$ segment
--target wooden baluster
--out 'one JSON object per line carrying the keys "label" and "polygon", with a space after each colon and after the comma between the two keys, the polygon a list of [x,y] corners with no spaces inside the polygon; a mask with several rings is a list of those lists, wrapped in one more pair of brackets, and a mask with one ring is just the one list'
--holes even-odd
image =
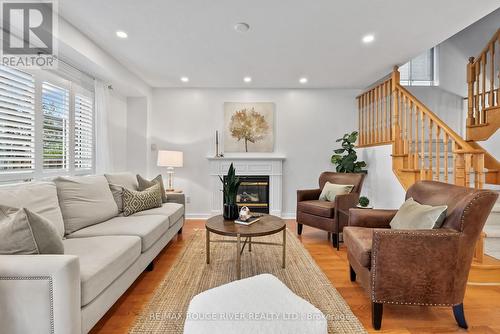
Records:
{"label": "wooden baluster", "polygon": [[400,153],[405,154],[407,153],[406,142],[407,133],[406,126],[406,107],[405,109],[406,103],[406,98],[401,92],[399,97],[400,105],[400,116],[401,128],[402,134],[401,133],[402,144],[403,151]]}
{"label": "wooden baluster", "polygon": [[363,108],[364,122],[363,126],[364,130],[364,145],[369,144],[368,125],[368,110],[367,97],[367,93],[363,94],[363,103],[364,107]]}
{"label": "wooden baluster", "polygon": [[382,141],[385,142],[387,141],[386,134],[386,126],[387,128],[386,119],[386,109],[387,105],[386,100],[386,83],[385,81],[382,85],[381,89],[382,91],[382,99],[381,103],[382,107],[382,113],[383,117],[382,124],[383,124],[382,129]]}
{"label": "wooden baluster", "polygon": [[475,99],[474,92],[475,72],[474,57],[470,57],[469,62],[467,68],[467,72],[468,94],[468,109],[467,126],[471,126],[476,124],[476,122],[474,114],[474,101]]}
{"label": "wooden baluster", "polygon": [[414,168],[418,168],[419,156],[419,130],[418,111],[418,106],[416,106],[414,107],[415,113],[415,142],[414,147],[415,145],[414,164]]}
{"label": "wooden baluster", "polygon": [[476,190],[477,189],[482,189],[484,185],[484,154],[482,153],[477,153],[479,154],[474,154],[473,161],[473,166],[475,175],[474,180]]}
{"label": "wooden baluster", "polygon": [[495,72],[495,65],[494,61],[495,51],[495,47],[494,49],[495,42],[494,42],[490,44],[490,78],[489,103],[489,107],[495,106],[494,105],[494,92]]}
{"label": "wooden baluster", "polygon": [[449,140],[448,133],[446,132],[444,132],[444,182],[448,183],[448,161],[449,157],[448,146]]}
{"label": "wooden baluster", "polygon": [[358,131],[359,135],[358,146],[362,145],[362,124],[361,118],[362,110],[361,101],[361,97],[359,97],[357,98],[358,106]]}
{"label": "wooden baluster", "polygon": [[433,152],[432,147],[433,141],[432,143],[432,138],[433,130],[432,132],[433,126],[433,120],[429,118],[429,132],[428,137],[429,141],[428,146],[429,164],[429,168],[431,180],[433,177],[433,159],[432,154]]}
{"label": "wooden baluster", "polygon": [[482,124],[486,124],[486,109],[485,111],[486,105],[486,53],[484,53],[482,57],[482,86],[481,107],[481,114]]}
{"label": "wooden baluster", "polygon": [[393,133],[393,126],[394,128],[393,119],[393,112],[394,108],[393,103],[392,84],[393,80],[391,79],[389,80],[388,89],[389,117],[389,138],[392,142],[394,140]]}
{"label": "wooden baluster", "polygon": [[482,120],[481,118],[479,105],[480,103],[480,83],[479,79],[480,75],[480,67],[481,59],[478,59],[475,66],[475,73],[476,77],[475,84],[476,82],[475,97],[475,112],[476,124],[482,124]]}
{"label": "wooden baluster", "polygon": [[372,131],[372,143],[375,143],[375,89],[372,89],[371,91],[372,99],[371,97],[372,109],[372,125],[371,123]]}
{"label": "wooden baluster", "polygon": [[440,126],[436,124],[436,172],[436,180],[439,181],[440,181],[440,174],[441,176],[440,169],[440,144],[441,146],[440,138],[440,134],[441,130]]}
{"label": "wooden baluster", "polygon": [[466,187],[470,187],[470,177],[472,166],[472,154],[468,153],[466,153],[465,155],[464,153],[465,161],[465,185]]}
{"label": "wooden baluster", "polygon": [[366,125],[367,133],[367,144],[371,144],[371,135],[370,122],[371,118],[370,111],[371,106],[370,103],[370,93],[369,90],[366,94],[366,113],[367,121]]}
{"label": "wooden baluster", "polygon": [[408,112],[409,120],[409,126],[408,124],[409,130],[409,137],[408,142],[409,154],[410,168],[415,168],[414,162],[413,135],[413,102],[409,100],[409,108]]}
{"label": "wooden baluster", "polygon": [[421,124],[421,165],[420,169],[423,170],[425,169],[425,116],[423,110],[420,110]]}
{"label": "wooden baluster", "polygon": [[380,135],[379,120],[380,104],[379,106],[380,98],[380,94],[379,90],[380,86],[377,86],[375,91],[376,105],[376,120],[375,124],[376,128],[376,141],[377,143],[380,142]]}
{"label": "wooden baluster", "polygon": [[465,154],[461,153],[456,153],[456,147],[455,142],[453,142],[454,150],[454,180],[455,185],[462,186],[466,186],[466,170],[465,165],[466,163],[464,158]]}

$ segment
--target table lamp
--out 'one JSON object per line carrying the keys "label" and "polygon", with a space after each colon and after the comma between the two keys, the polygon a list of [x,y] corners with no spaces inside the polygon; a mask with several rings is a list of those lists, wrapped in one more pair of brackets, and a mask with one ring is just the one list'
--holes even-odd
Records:
{"label": "table lamp", "polygon": [[158,155],[157,165],[160,167],[167,167],[168,181],[167,191],[174,191],[173,183],[174,167],[183,167],[183,152],[179,151],[173,151],[159,150]]}

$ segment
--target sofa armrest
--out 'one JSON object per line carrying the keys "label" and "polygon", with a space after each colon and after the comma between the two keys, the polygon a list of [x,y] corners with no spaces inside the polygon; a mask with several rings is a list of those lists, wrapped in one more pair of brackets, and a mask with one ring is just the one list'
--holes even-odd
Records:
{"label": "sofa armrest", "polygon": [[372,228],[390,228],[390,222],[397,212],[397,210],[366,209],[357,209],[351,208],[349,211],[349,219],[348,226],[354,226]]}
{"label": "sofa armrest", "polygon": [[10,333],[45,333],[66,334],[81,333],[81,299],[80,294],[81,290],[79,260],[77,256],[67,255],[0,255],[0,316],[1,332]]}
{"label": "sofa armrest", "polygon": [[[457,265],[459,260],[460,233],[454,230],[448,229],[420,230],[404,230],[374,229],[373,236],[371,266],[372,292],[372,301],[382,303],[410,304],[419,305],[454,305],[462,302],[467,278],[467,274],[461,275],[458,270]],[[464,273],[468,273],[469,268],[459,268]]]}
{"label": "sofa armrest", "polygon": [[321,189],[309,189],[307,190],[297,190],[297,202],[299,202],[309,200],[318,200],[321,193]]}
{"label": "sofa armrest", "polygon": [[181,204],[185,206],[185,195],[182,193],[168,193],[167,196],[167,202]]}

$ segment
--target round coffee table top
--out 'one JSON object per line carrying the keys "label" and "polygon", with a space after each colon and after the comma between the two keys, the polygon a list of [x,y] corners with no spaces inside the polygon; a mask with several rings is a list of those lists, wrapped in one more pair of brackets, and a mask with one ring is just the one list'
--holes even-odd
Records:
{"label": "round coffee table top", "polygon": [[231,220],[225,220],[222,215],[219,215],[209,218],[206,223],[206,229],[211,232],[221,235],[230,236],[237,236],[238,234],[242,237],[252,237],[263,236],[273,234],[283,230],[287,226],[284,220],[275,216],[264,214],[258,221],[250,225],[244,225],[238,224]]}

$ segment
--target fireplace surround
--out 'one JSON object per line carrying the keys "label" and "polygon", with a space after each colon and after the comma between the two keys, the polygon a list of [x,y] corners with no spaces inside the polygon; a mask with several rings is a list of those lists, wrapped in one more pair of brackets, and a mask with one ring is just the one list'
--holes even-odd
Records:
{"label": "fireplace surround", "polygon": [[[221,214],[223,205],[222,186],[218,176],[226,175],[232,162],[238,176],[248,178],[244,181],[249,183],[239,188],[248,194],[243,196],[250,202],[245,203],[253,212],[266,212],[273,215],[281,216],[282,212],[282,202],[283,198],[282,191],[283,167],[285,157],[277,155],[266,155],[258,155],[226,156],[218,158],[214,157],[208,157],[209,163],[209,173],[211,181],[211,191],[212,195],[211,202],[211,215]],[[257,182],[264,183],[268,179],[267,192],[267,211],[261,206],[259,211],[256,210],[257,204],[261,205],[260,200],[263,195],[262,189],[257,192],[259,200],[252,203],[252,197],[256,192],[251,184]],[[257,200],[254,195],[253,200]],[[252,207],[248,204],[254,204]]]}

